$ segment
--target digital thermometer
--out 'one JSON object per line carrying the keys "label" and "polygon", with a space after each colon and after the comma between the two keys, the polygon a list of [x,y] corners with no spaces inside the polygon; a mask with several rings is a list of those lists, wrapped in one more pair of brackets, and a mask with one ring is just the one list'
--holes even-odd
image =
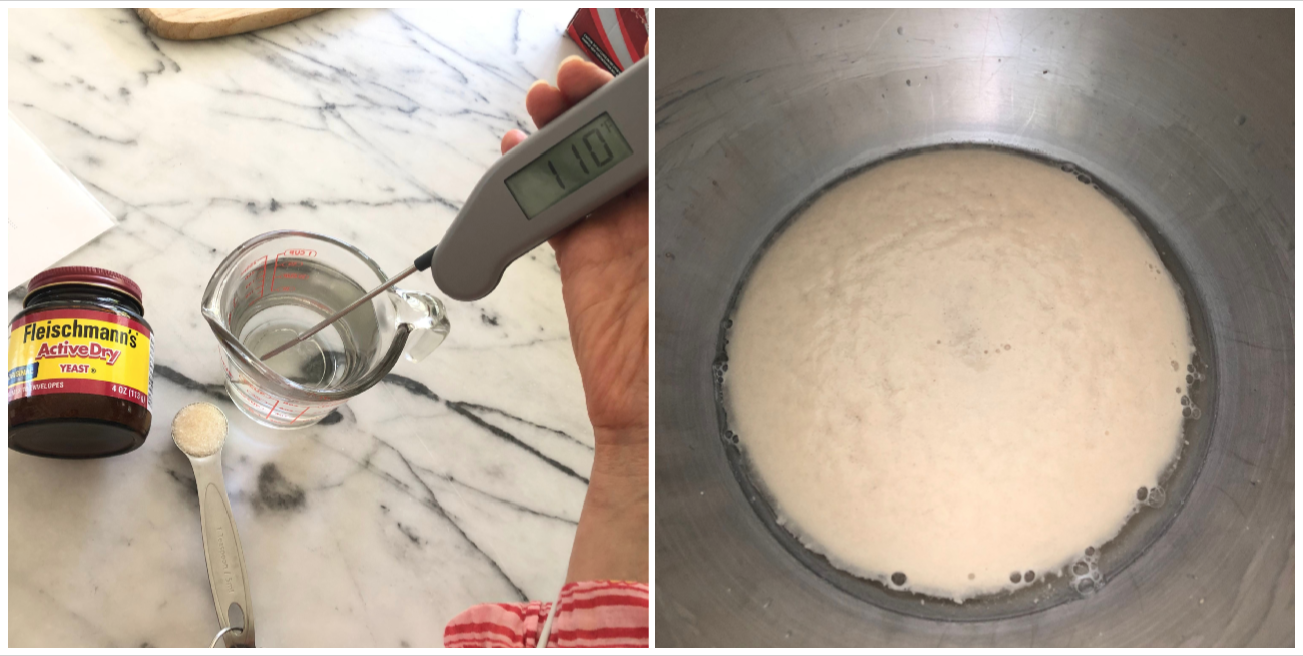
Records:
{"label": "digital thermometer", "polygon": [[507,265],[647,177],[649,164],[648,60],[644,58],[505,154],[479,181],[434,253],[431,269],[435,283],[446,296],[463,301],[480,299],[495,289]]}
{"label": "digital thermometer", "polygon": [[482,298],[495,289],[508,265],[555,234],[568,227],[647,177],[649,166],[649,59],[643,58],[502,156],[480,179],[440,243],[416,259],[411,266],[294,339],[262,355],[264,361],[310,337],[415,272],[432,269],[433,280],[443,293],[456,300],[469,301]]}

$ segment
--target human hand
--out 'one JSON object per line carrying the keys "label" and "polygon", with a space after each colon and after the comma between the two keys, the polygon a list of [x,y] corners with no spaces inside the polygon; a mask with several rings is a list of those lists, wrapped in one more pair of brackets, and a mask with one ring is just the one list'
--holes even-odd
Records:
{"label": "human hand", "polygon": [[[596,443],[590,480],[571,553],[567,582],[594,580],[649,581],[648,329],[649,323],[648,254],[649,189],[645,180],[551,239],[562,278],[562,294]],[[539,80],[527,91],[526,107],[537,126],[542,127],[613,78],[607,71],[573,56],[560,64],[555,87]],[[527,138],[522,131],[512,130],[502,138],[503,154]]]}
{"label": "human hand", "polygon": [[[645,181],[594,211],[590,216],[550,239],[560,270],[572,342],[584,386],[589,416],[599,446],[640,440],[645,446],[648,423],[648,339],[649,335],[648,246],[648,189]],[[556,87],[537,81],[526,94],[526,109],[540,128],[613,78],[607,71],[578,57],[569,57],[559,66]],[[526,139],[526,134],[514,129],[503,137],[501,145],[503,154]]]}

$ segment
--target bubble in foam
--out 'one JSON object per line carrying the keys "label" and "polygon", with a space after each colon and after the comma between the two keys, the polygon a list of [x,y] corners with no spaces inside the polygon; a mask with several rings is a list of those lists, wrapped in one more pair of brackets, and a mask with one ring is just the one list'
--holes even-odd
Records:
{"label": "bubble in foam", "polygon": [[1145,505],[1155,508],[1161,508],[1165,503],[1166,497],[1165,492],[1160,486],[1154,486],[1148,490],[1148,494],[1144,500]]}
{"label": "bubble in foam", "polygon": [[724,438],[725,442],[731,444],[735,445],[739,444],[740,440],[737,434],[731,430],[726,430],[724,434]]}
{"label": "bubble in foam", "polygon": [[1083,558],[1071,566],[1069,572],[1072,577],[1069,583],[1071,588],[1083,596],[1088,596],[1098,591],[1104,584],[1104,579],[1098,565],[1099,557],[1099,551],[1092,546],[1087,548],[1084,552]]}
{"label": "bubble in foam", "polygon": [[897,586],[904,586],[907,580],[906,575],[902,572],[896,572],[891,575],[891,582]]}

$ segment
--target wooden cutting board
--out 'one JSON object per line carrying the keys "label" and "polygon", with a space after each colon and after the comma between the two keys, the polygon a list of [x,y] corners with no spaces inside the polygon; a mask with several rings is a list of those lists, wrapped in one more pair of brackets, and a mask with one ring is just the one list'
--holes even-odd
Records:
{"label": "wooden cutting board", "polygon": [[182,9],[159,8],[155,9],[136,9],[137,13],[151,31],[162,38],[174,40],[200,40],[238,34],[278,25],[324,11],[322,8],[286,8],[264,9],[225,8],[209,9]]}

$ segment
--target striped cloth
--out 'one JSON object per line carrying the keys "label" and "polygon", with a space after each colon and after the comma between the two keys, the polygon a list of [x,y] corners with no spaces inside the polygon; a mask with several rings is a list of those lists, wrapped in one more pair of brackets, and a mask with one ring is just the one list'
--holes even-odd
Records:
{"label": "striped cloth", "polygon": [[[649,590],[647,584],[622,581],[586,581],[566,584],[562,589],[546,646],[561,648],[592,647],[649,647]],[[535,647],[553,603],[533,601],[519,604],[483,604],[472,607],[455,617],[445,628],[444,647]]]}

